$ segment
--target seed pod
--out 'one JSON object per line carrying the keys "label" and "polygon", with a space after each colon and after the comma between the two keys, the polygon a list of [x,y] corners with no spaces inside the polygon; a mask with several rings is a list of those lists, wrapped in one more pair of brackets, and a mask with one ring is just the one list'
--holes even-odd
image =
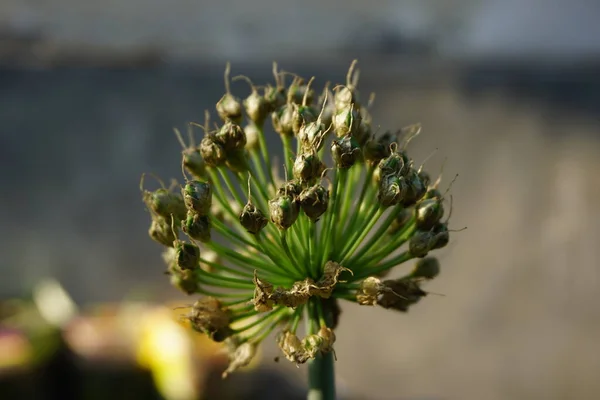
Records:
{"label": "seed pod", "polygon": [[257,125],[262,126],[267,115],[269,111],[270,106],[265,98],[258,93],[255,87],[252,86],[252,92],[243,102],[244,107],[249,118],[251,120]]}
{"label": "seed pod", "polygon": [[404,178],[393,175],[388,175],[383,177],[380,183],[377,197],[380,204],[384,207],[393,206],[399,204],[403,199],[407,191],[407,185]]}
{"label": "seed pod", "polygon": [[298,140],[300,144],[301,150],[303,152],[319,151],[324,141],[325,136],[327,133],[324,124],[317,120],[318,121],[311,122],[301,127],[297,135]]}
{"label": "seed pod", "polygon": [[406,176],[407,188],[407,192],[402,202],[403,207],[407,208],[415,204],[423,197],[426,192],[426,186],[422,182],[417,172],[412,168]]}
{"label": "seed pod", "polygon": [[285,230],[292,226],[299,214],[298,206],[292,197],[283,195],[268,201],[270,219],[280,230]]}
{"label": "seed pod", "polygon": [[220,166],[224,163],[226,159],[226,155],[224,147],[220,144],[215,142],[210,136],[205,136],[202,140],[200,144],[200,151],[202,156],[204,160],[207,165],[215,167]]}
{"label": "seed pod", "polygon": [[175,240],[176,239],[175,234],[169,223],[163,218],[159,216],[154,216],[150,227],[148,232],[150,237],[157,242],[166,246],[172,247]]}
{"label": "seed pod", "polygon": [[211,241],[211,225],[210,220],[208,216],[204,216],[193,212],[188,212],[187,217],[183,222],[182,230],[191,238],[199,241],[205,243]]}
{"label": "seed pod", "polygon": [[331,148],[333,160],[338,168],[345,169],[349,168],[354,165],[361,155],[360,147],[354,138],[350,135],[346,135],[332,142]]}
{"label": "seed pod", "polygon": [[335,133],[338,137],[342,137],[348,135],[355,136],[358,132],[362,118],[359,111],[353,106],[350,106],[345,108],[338,110],[333,117],[332,121]]}
{"label": "seed pod", "polygon": [[238,124],[242,121],[242,105],[239,98],[233,96],[230,92],[229,83],[229,79],[230,65],[231,64],[227,63],[224,75],[225,84],[226,92],[221,99],[217,102],[216,109],[220,117],[224,122],[231,121]]}
{"label": "seed pod", "polygon": [[439,249],[445,247],[449,242],[449,231],[447,225],[447,223],[443,223],[439,222],[434,226],[433,231],[435,234],[435,243],[432,249]]}
{"label": "seed pod", "polygon": [[389,309],[394,309],[403,312],[407,312],[410,306],[419,302],[421,298],[427,295],[427,292],[423,291],[419,286],[419,281],[411,279],[399,279],[395,280],[386,280],[383,283],[389,290],[382,293],[377,303],[384,308]]}
{"label": "seed pod", "polygon": [[364,159],[372,165],[376,165],[383,159],[390,155],[390,146],[392,142],[392,136],[390,132],[385,132],[382,136],[368,140],[364,147]]}
{"label": "seed pod", "polygon": [[198,268],[200,255],[200,251],[199,247],[191,243],[187,243],[182,241],[176,240],[174,244],[174,247],[176,251],[176,262],[178,267],[182,270],[193,270]]}
{"label": "seed pod", "polygon": [[[420,169],[418,172],[418,175],[421,181],[425,188],[428,188],[431,182],[431,179],[429,174],[425,171]],[[441,193],[440,196],[441,198]]]}
{"label": "seed pod", "polygon": [[314,152],[301,154],[297,156],[293,166],[293,176],[303,184],[312,182],[320,177],[325,169],[325,165],[318,157],[316,151],[312,151]]}
{"label": "seed pod", "polygon": [[245,206],[240,214],[239,219],[241,224],[249,233],[253,234],[257,234],[267,225],[268,221],[264,214],[255,206],[252,203],[248,202]]}
{"label": "seed pod", "polygon": [[403,152],[392,151],[390,155],[379,162],[378,167],[380,171],[380,176],[384,177],[384,176],[388,175],[393,174],[401,176],[405,176],[409,171],[411,167],[411,161],[405,153]]}
{"label": "seed pod", "polygon": [[188,181],[182,190],[182,194],[184,199],[185,205],[188,211],[192,211],[201,215],[209,215],[212,203],[212,191],[209,183],[194,180],[192,181]]}
{"label": "seed pod", "polygon": [[206,177],[206,165],[199,148],[197,147],[185,149],[182,153],[183,164],[187,171],[191,173],[195,179]]}
{"label": "seed pod", "polygon": [[429,188],[426,193],[423,197],[425,199],[442,199],[443,196],[441,192],[436,188]]}
{"label": "seed pod", "polygon": [[259,138],[260,132],[258,128],[254,123],[250,123],[243,128],[246,134],[246,144],[245,149],[249,151],[253,151],[259,149]]}
{"label": "seed pod", "polygon": [[419,230],[415,231],[409,242],[409,252],[415,257],[423,258],[427,255],[429,251],[445,247],[449,241],[449,232],[446,224],[440,222],[435,225],[433,229],[427,231]]}
{"label": "seed pod", "polygon": [[188,316],[192,326],[195,330],[205,333],[214,340],[219,342],[223,341],[233,333],[229,327],[230,317],[228,313],[217,299],[213,297],[205,297],[195,302],[191,311]]}
{"label": "seed pod", "polygon": [[294,106],[288,103],[284,105],[277,110],[272,113],[272,122],[274,130],[281,135],[290,137],[294,135]]}
{"label": "seed pod", "polygon": [[440,269],[440,265],[438,259],[433,257],[425,257],[417,261],[413,270],[410,275],[411,278],[422,278],[430,280],[434,278],[439,275]]}
{"label": "seed pod", "polygon": [[198,284],[196,280],[192,271],[188,270],[181,271],[172,273],[170,278],[171,284],[180,290],[189,295],[195,294],[198,289]]}
{"label": "seed pod", "polygon": [[228,154],[231,150],[242,149],[246,146],[246,135],[242,127],[232,122],[228,121],[220,128],[214,136],[214,141],[222,145],[226,152]]}
{"label": "seed pod", "polygon": [[402,231],[412,219],[414,215],[414,208],[404,208],[392,222],[387,232],[391,235],[393,235],[400,231]]}
{"label": "seed pod", "polygon": [[350,66],[346,76],[346,81],[345,85],[338,86],[335,90],[335,103],[336,109],[340,110],[353,104],[358,104],[358,94],[357,89],[359,74],[359,70],[355,70],[357,60],[353,60]]}
{"label": "seed pod", "polygon": [[298,198],[302,209],[307,216],[314,222],[317,222],[321,215],[327,210],[329,199],[329,191],[319,184],[305,189]]}
{"label": "seed pod", "polygon": [[438,198],[432,198],[430,199],[425,199],[421,201],[417,204],[415,208],[416,216],[416,225],[418,229],[423,230],[430,230],[440,221],[443,216],[444,212],[442,201]]}
{"label": "seed pod", "polygon": [[225,379],[228,375],[237,370],[250,364],[256,353],[256,344],[249,342],[245,342],[241,343],[238,343],[234,350],[229,352],[229,358],[230,362],[228,367],[222,374],[222,378]]}
{"label": "seed pod", "polygon": [[286,102],[286,91],[284,87],[273,87],[268,84],[264,91],[264,98],[267,104],[269,112],[273,112],[283,106]]}
{"label": "seed pod", "polygon": [[311,123],[316,122],[318,117],[318,113],[313,107],[300,105],[295,107],[294,108],[292,116],[292,128],[294,135],[299,136],[301,128],[305,125]]}

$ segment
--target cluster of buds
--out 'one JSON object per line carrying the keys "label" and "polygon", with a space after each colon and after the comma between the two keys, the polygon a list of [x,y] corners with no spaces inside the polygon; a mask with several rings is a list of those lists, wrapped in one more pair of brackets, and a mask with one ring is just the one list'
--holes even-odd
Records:
{"label": "cluster of buds", "polygon": [[[181,161],[185,182],[179,191],[164,186],[152,192],[142,189],[144,202],[152,218],[149,234],[157,242],[167,247],[165,258],[173,284],[187,294],[204,296],[195,302],[186,316],[193,328],[226,345],[231,362],[224,376],[249,363],[259,344],[275,330],[279,330],[277,342],[286,358],[297,364],[333,353],[339,309],[338,301],[343,300],[405,312],[427,294],[420,286],[439,274],[439,262],[427,254],[448,244],[449,238],[449,216],[443,221],[445,195],[439,191],[440,178],[433,183],[422,166],[416,167],[407,152],[407,144],[422,131],[419,124],[377,135],[373,132],[370,111],[373,95],[364,106],[360,101],[358,89],[358,71],[353,61],[346,76],[345,84],[331,87],[328,82],[318,98],[313,89],[314,78],[305,79],[273,67],[274,83],[256,87],[245,75],[229,79],[229,64],[225,72],[225,94],[215,105],[222,124],[210,130],[208,112],[202,125],[204,136],[198,146],[189,128],[189,145],[177,134],[183,148]],[[399,279],[380,280],[395,267],[412,259],[418,259],[413,272]],[[273,166],[266,140],[281,140],[285,165]],[[232,93],[230,83],[240,79],[250,82],[250,93],[243,100]],[[302,320],[308,331],[300,340],[297,330]],[[275,135],[268,136],[265,127],[269,115]],[[284,82],[289,75],[294,78],[289,86]]]}

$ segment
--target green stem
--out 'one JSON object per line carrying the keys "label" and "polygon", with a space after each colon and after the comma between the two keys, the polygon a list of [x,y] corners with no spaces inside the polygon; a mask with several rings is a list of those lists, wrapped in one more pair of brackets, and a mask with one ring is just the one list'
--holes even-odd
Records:
{"label": "green stem", "polygon": [[[308,400],[332,400],[336,399],[335,386],[334,361],[333,351],[325,354],[319,353],[314,360],[308,361],[308,377],[309,389],[307,397]],[[311,317],[307,323],[307,334],[313,334],[317,332],[316,322],[318,319],[318,306],[315,302],[312,307],[308,307],[311,311]],[[331,319],[331,314],[328,310],[324,310],[327,318]],[[315,301],[321,302],[323,300],[319,299]]]}

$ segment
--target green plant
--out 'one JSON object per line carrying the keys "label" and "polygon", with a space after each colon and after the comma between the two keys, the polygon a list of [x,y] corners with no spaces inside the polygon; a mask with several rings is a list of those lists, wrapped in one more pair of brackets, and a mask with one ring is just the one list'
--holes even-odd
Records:
{"label": "green plant", "polygon": [[[426,257],[430,251],[444,247],[449,241],[448,220],[442,221],[444,196],[422,167],[416,168],[406,152],[407,143],[420,132],[420,125],[414,125],[394,133],[373,134],[369,109],[360,103],[357,88],[358,74],[353,61],[344,84],[330,90],[327,84],[318,100],[309,81],[288,73],[279,72],[274,64],[275,84],[262,87],[262,95],[247,77],[237,77],[250,83],[251,93],[243,102],[232,94],[229,87],[229,64],[225,73],[226,94],[215,104],[223,125],[211,131],[208,112],[202,128],[206,134],[197,147],[190,128],[190,143],[186,145],[177,130],[177,135],[183,147],[182,162],[185,184],[179,192],[163,187],[154,191],[143,190],[143,198],[152,218],[150,237],[167,247],[165,258],[172,283],[186,293],[204,295],[193,306],[187,316],[193,328],[228,346],[231,363],[224,376],[250,362],[257,345],[278,328],[277,342],[285,358],[297,364],[309,363],[309,397],[331,399],[335,397],[333,366],[335,330],[340,313],[337,301],[345,300],[363,305],[376,305],[404,312],[428,293],[421,288],[423,282],[434,278],[440,271],[436,258]],[[269,114],[283,145],[283,167],[276,166],[268,149],[264,126]],[[396,266],[414,258],[418,259],[412,271],[401,278],[382,280],[383,276]],[[302,321],[307,334],[301,340],[297,329]],[[286,75],[294,76],[291,85],[286,87],[283,80]],[[188,237],[180,241],[180,229]],[[245,115],[247,124],[241,127]]]}

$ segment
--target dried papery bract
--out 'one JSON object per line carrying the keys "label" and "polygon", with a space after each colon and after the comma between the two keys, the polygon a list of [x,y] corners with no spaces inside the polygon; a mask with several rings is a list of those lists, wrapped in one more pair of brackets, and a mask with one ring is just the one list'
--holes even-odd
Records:
{"label": "dried papery bract", "polygon": [[[161,185],[152,192],[141,187],[142,199],[150,215],[150,237],[165,247],[164,260],[171,283],[185,293],[199,297],[186,317],[195,329],[228,346],[230,363],[223,377],[250,363],[260,343],[274,333],[285,358],[298,365],[308,363],[311,391],[326,400],[335,398],[332,381],[335,337],[341,310],[339,303],[345,299],[361,305],[377,306],[405,312],[428,294],[422,286],[439,275],[440,262],[430,254],[448,244],[452,197],[449,207],[439,189],[441,174],[434,183],[424,168],[425,159],[417,168],[407,149],[410,142],[421,133],[420,123],[397,130],[381,130],[373,118],[373,93],[366,104],[359,102],[357,61],[353,61],[342,83],[313,89],[315,82],[281,70],[273,63],[273,83],[259,86],[243,75],[235,78],[249,82],[243,102],[230,90],[229,63],[225,70],[225,93],[215,106],[223,122],[212,126],[206,113],[204,125],[189,123],[202,128],[205,134],[197,147],[190,133],[188,145],[176,130],[182,149],[180,164],[185,182],[179,191]],[[397,266],[414,259],[412,271],[399,278],[392,276]],[[264,125],[270,112],[275,134]],[[286,85],[285,76],[293,76],[291,84]],[[317,101],[314,93],[322,93]],[[280,143],[280,151],[272,151]]]}

